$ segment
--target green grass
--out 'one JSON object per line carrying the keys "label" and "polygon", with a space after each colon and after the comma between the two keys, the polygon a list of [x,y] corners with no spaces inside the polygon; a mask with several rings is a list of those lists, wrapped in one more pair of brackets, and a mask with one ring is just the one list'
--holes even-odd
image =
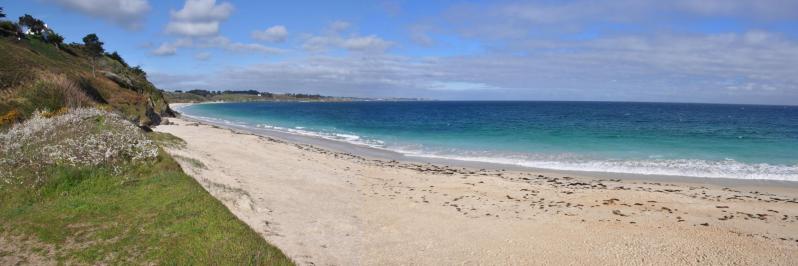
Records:
{"label": "green grass", "polygon": [[291,261],[228,211],[221,203],[210,195],[192,178],[186,175],[168,154],[161,152],[156,159],[148,162],[130,163],[113,167],[96,167],[82,168],[55,166],[48,169],[48,180],[39,188],[7,187],[0,191],[0,234],[8,236],[29,236],[36,241],[55,248],[57,261],[68,263],[143,264],[149,263],[190,265],[195,264],[232,265],[292,265]]}
{"label": "green grass", "polygon": [[157,144],[163,147],[178,148],[182,148],[186,146],[186,142],[182,139],[173,135],[168,133],[156,132],[155,131],[147,133],[147,136]]}
{"label": "green grass", "polygon": [[178,160],[184,161],[189,163],[192,167],[202,169],[207,169],[207,167],[200,161],[194,158],[187,157],[183,156],[175,155],[174,158]]}

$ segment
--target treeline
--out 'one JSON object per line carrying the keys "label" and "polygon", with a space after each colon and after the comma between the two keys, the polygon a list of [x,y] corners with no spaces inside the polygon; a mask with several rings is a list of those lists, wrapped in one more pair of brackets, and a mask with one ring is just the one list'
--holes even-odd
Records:
{"label": "treeline", "polygon": [[301,94],[290,93],[280,94],[276,94],[269,92],[261,92],[254,90],[235,90],[213,91],[197,89],[185,91],[179,90],[174,91],[177,93],[188,93],[198,95],[205,97],[210,97],[216,95],[232,94],[247,95],[260,95],[260,97],[269,98],[274,98],[278,96],[301,99],[317,99],[332,98],[328,96],[322,96],[318,94]]}

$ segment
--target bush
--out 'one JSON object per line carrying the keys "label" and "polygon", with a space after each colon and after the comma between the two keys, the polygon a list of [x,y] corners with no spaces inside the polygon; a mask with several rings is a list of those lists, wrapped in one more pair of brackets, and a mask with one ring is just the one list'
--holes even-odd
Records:
{"label": "bush", "polygon": [[57,110],[63,107],[72,108],[90,106],[93,102],[91,98],[87,96],[79,86],[62,74],[58,75],[50,73],[41,73],[38,80],[30,87],[25,89],[21,92],[21,96],[28,101],[20,107],[24,113],[29,115],[38,110]]}
{"label": "bush", "polygon": [[63,44],[64,38],[64,37],[57,33],[51,30],[47,36],[47,42],[51,43],[59,47]]}
{"label": "bush", "polygon": [[0,127],[3,127],[7,125],[13,124],[22,120],[22,116],[20,112],[16,109],[12,109],[12,110],[1,116],[0,117]]}
{"label": "bush", "polygon": [[114,60],[115,60],[121,64],[126,67],[130,67],[129,66],[123,58],[115,51],[112,53],[106,53],[105,55]]}
{"label": "bush", "polygon": [[0,34],[4,36],[11,36],[16,35],[19,30],[19,28],[17,24],[10,21],[0,21]]}
{"label": "bush", "polygon": [[158,155],[157,146],[144,135],[138,127],[116,114],[92,108],[75,108],[62,114],[38,112],[31,119],[11,127],[7,132],[0,134],[0,186],[13,184],[38,186],[46,181],[44,170],[49,166],[58,165],[77,166],[110,166],[116,163],[136,161],[154,158]]}

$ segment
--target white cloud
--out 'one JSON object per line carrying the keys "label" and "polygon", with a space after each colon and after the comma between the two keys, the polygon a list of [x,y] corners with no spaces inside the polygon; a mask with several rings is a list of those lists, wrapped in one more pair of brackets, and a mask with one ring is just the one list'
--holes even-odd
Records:
{"label": "white cloud", "polygon": [[354,34],[350,34],[346,36],[342,35],[343,31],[351,26],[349,23],[337,21],[330,24],[328,28],[332,29],[324,35],[312,35],[306,36],[302,45],[303,49],[313,52],[322,52],[334,48],[339,48],[354,52],[382,53],[394,46],[393,42],[385,40],[375,35],[361,36]]}
{"label": "white cloud", "polygon": [[215,21],[205,22],[195,22],[175,21],[171,21],[167,26],[166,30],[167,32],[185,36],[208,36],[217,34],[219,31],[219,22]]}
{"label": "white cloud", "polygon": [[220,23],[225,20],[231,15],[234,8],[232,4],[224,2],[217,5],[215,0],[186,0],[183,9],[176,11],[171,11],[171,18],[166,27],[166,32],[178,35],[196,37],[218,35]]}
{"label": "white cloud", "polygon": [[212,55],[211,54],[210,52],[199,52],[194,55],[194,58],[198,60],[203,61],[210,59]]}
{"label": "white cloud", "polygon": [[167,42],[162,44],[151,52],[153,55],[164,56],[168,56],[176,54],[179,48],[217,48],[233,52],[253,52],[269,54],[278,54],[286,52],[285,50],[266,46],[254,43],[243,43],[235,42],[223,36],[213,36],[215,37],[199,38],[180,38],[172,42]]}
{"label": "white cloud", "polygon": [[266,29],[262,31],[253,31],[250,36],[255,39],[264,41],[273,42],[283,42],[287,38],[288,32],[285,26],[281,25],[277,25]]}
{"label": "white cloud", "polygon": [[434,39],[428,34],[432,29],[430,25],[417,24],[409,27],[408,31],[409,31],[411,41],[417,44],[424,46],[431,46],[436,43]]}
{"label": "white cloud", "polygon": [[[284,50],[270,47],[254,43],[242,43],[232,41],[226,37],[219,35],[220,24],[230,16],[234,9],[233,5],[227,2],[218,3],[214,0],[186,0],[183,8],[177,11],[171,11],[171,19],[166,28],[166,32],[181,36],[177,41],[164,43],[153,51],[152,54],[157,55],[172,55],[176,54],[179,48],[218,48],[234,52],[254,52],[272,54],[282,53]],[[202,51],[194,57],[201,60],[207,57]]]}
{"label": "white cloud", "polygon": [[382,39],[374,35],[369,35],[370,36],[344,38],[340,42],[340,46],[346,49],[356,51],[377,51],[381,52],[384,51],[393,45],[393,43]]}
{"label": "white cloud", "polygon": [[[796,15],[798,9],[781,10],[749,0],[693,2],[679,0],[671,1],[577,1],[563,2],[519,2],[470,6],[452,9],[438,18],[421,21],[408,28],[412,40],[421,45],[429,45],[435,41],[429,33],[461,35],[437,40],[460,45],[464,42],[479,47],[468,51],[452,51],[449,56],[396,56],[386,53],[397,44],[368,33],[362,34],[352,29],[353,25],[342,20],[331,23],[315,34],[300,35],[301,47],[310,52],[339,51],[344,50],[352,53],[313,53],[260,64],[229,67],[209,73],[186,76],[153,73],[153,81],[165,88],[258,89],[338,95],[388,97],[423,97],[445,99],[514,99],[778,103],[798,105],[798,77],[795,64],[798,59],[798,41],[791,37],[756,29],[753,25],[767,25],[752,22],[736,30],[724,33],[685,32],[683,26],[673,20],[710,17],[735,18],[742,22],[784,19]],[[279,49],[257,44],[238,43],[218,35],[196,38],[192,48],[218,48],[233,52],[254,51],[266,53],[286,52]],[[764,1],[770,5],[791,7],[795,2]],[[609,30],[589,26],[602,23],[620,26]],[[623,25],[631,25],[634,30],[628,30]]]}
{"label": "white cloud", "polygon": [[[798,104],[798,78],[795,74],[794,62],[798,59],[798,42],[767,32],[756,31],[742,34],[720,34],[704,36],[678,35],[653,37],[627,36],[608,37],[590,41],[531,41],[518,44],[512,51],[526,51],[527,55],[509,53],[489,53],[461,56],[416,58],[381,54],[354,54],[346,56],[317,56],[270,63],[236,67],[195,78],[209,88],[230,89],[234,88],[275,89],[336,95],[387,97],[423,97],[449,99],[515,99],[716,102],[774,103]],[[179,88],[175,81],[155,79],[155,82],[168,88]]]}
{"label": "white cloud", "polygon": [[432,90],[449,91],[473,91],[496,90],[502,89],[497,87],[492,86],[482,83],[467,82],[455,81],[448,81],[444,82],[440,81],[434,81],[429,84],[428,89]]}
{"label": "white cloud", "polygon": [[153,55],[162,56],[170,56],[176,54],[177,50],[177,47],[168,43],[164,43],[154,50],[152,52]]}
{"label": "white cloud", "polygon": [[234,9],[233,5],[227,2],[223,2],[217,5],[215,0],[187,0],[184,5],[183,9],[176,11],[171,11],[171,17],[177,20],[192,21],[215,21],[228,19]]}
{"label": "white cloud", "polygon": [[673,9],[708,16],[742,16],[765,20],[790,19],[795,19],[798,15],[798,1],[788,0],[707,0],[699,1],[679,0],[672,3]]}
{"label": "white cloud", "polygon": [[96,17],[119,24],[130,29],[137,29],[141,27],[143,18],[150,9],[150,6],[147,0],[50,0],[66,8],[74,10],[91,16]]}
{"label": "white cloud", "polygon": [[330,22],[329,28],[331,31],[338,32],[344,31],[350,28],[351,25],[352,24],[346,21],[339,20],[331,23]]}
{"label": "white cloud", "polygon": [[168,56],[175,55],[178,49],[182,47],[188,47],[193,45],[193,40],[186,38],[182,38],[173,42],[169,42],[163,43],[151,52],[151,54],[159,56]]}
{"label": "white cloud", "polygon": [[277,48],[270,47],[259,44],[253,43],[244,43],[234,42],[227,38],[221,36],[217,36],[217,37],[205,39],[199,46],[201,47],[220,48],[230,51],[235,52],[257,52],[269,54],[279,54],[285,52],[285,50]]}
{"label": "white cloud", "polygon": [[326,51],[332,48],[342,48],[354,52],[358,52],[381,53],[392,47],[395,43],[380,38],[375,35],[343,37],[336,35],[331,36],[309,36],[304,42],[302,46],[305,50],[313,52],[321,52]]}

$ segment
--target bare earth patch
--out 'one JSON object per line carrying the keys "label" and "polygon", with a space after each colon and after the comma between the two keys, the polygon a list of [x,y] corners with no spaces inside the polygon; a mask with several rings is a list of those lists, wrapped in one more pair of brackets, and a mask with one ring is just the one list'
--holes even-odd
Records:
{"label": "bare earth patch", "polygon": [[53,247],[30,239],[19,236],[11,236],[1,233],[0,234],[0,265],[57,265],[57,262],[53,259],[54,249]]}

